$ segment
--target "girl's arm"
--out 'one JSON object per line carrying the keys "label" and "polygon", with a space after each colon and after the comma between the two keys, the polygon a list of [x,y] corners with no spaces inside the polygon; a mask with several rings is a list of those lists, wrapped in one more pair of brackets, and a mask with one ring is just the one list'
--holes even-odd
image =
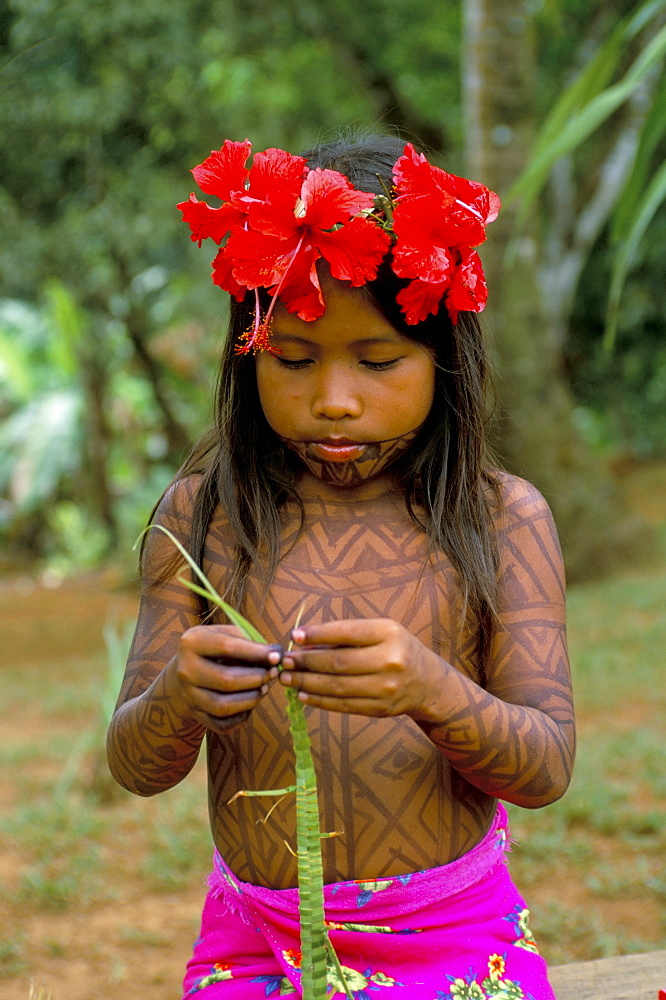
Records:
{"label": "girl's arm", "polygon": [[508,488],[503,518],[500,616],[485,669],[484,688],[427,648],[398,623],[383,619],[330,623],[298,630],[298,644],[327,644],[344,648],[295,652],[286,658],[281,681],[299,688],[306,703],[323,709],[379,716],[406,714],[411,716],[466,780],[486,793],[532,809],[559,799],[570,783],[575,745],[573,707],[565,633],[564,580],[560,550],[550,510],[540,494],[525,482],[513,479]]}
{"label": "girl's arm", "polygon": [[[108,761],[113,776],[124,788],[141,795],[151,795],[172,787],[188,774],[196,761],[207,728],[220,734],[241,723],[265,692],[271,666],[280,656],[268,647],[245,641],[233,626],[202,626],[195,597],[177,578],[188,572],[170,539],[158,529],[148,533],[142,564],[142,592],[138,620],[116,709],[110,725],[107,740]],[[153,522],[169,529],[187,549],[190,539],[192,500],[197,483],[194,478],[176,483],[161,502]]]}
{"label": "girl's arm", "polygon": [[435,718],[417,721],[463,777],[485,792],[527,808],[543,806],[560,798],[570,785],[575,751],[575,725],[565,626],[565,590],[563,565],[555,526],[547,503],[533,487],[521,480],[512,480],[505,499],[499,617],[485,670],[485,690],[457,671],[449,674],[446,693],[447,709],[433,707]]}

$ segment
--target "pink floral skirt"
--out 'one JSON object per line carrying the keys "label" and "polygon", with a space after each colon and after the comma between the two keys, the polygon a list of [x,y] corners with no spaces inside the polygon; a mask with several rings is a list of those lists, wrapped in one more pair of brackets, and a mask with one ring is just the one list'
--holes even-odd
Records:
{"label": "pink floral skirt", "polygon": [[[499,996],[503,1000],[556,1000],[528,923],[529,911],[509,876],[506,860],[509,838],[506,810],[499,804],[494,824],[481,842],[460,859],[434,869],[385,879],[336,883],[325,887],[325,912],[332,942],[355,1000],[478,1000]],[[184,1000],[258,1000],[265,997],[301,997],[298,889],[273,890],[239,881],[216,852],[199,936],[184,979]],[[329,971],[329,998],[346,996],[334,970]]]}

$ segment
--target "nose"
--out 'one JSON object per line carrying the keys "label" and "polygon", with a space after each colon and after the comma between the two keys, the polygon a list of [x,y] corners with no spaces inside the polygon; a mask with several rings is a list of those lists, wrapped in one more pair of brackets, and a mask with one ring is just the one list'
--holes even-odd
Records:
{"label": "nose", "polygon": [[345,366],[332,366],[322,365],[320,369],[314,390],[311,407],[313,416],[334,421],[349,417],[354,418],[359,417],[363,411],[363,401],[355,385],[350,370]]}

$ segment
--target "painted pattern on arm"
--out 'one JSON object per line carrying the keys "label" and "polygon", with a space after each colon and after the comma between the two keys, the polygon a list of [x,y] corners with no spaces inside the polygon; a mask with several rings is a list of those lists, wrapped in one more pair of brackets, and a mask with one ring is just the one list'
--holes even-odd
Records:
{"label": "painted pattern on arm", "polygon": [[460,710],[451,714],[442,725],[428,726],[428,735],[442,749],[451,763],[472,783],[494,795],[530,807],[546,804],[565,792],[571,777],[575,746],[574,719],[565,629],[564,578],[560,549],[552,518],[543,498],[529,485],[517,480],[507,498],[503,529],[500,623],[495,632],[486,669],[486,690],[471,691],[462,678],[457,679],[461,690],[450,692],[451,704],[461,703]]}
{"label": "painted pattern on arm", "polygon": [[[174,557],[174,547],[161,532],[153,531],[148,535],[143,563],[142,591],[139,615],[115,714],[108,731],[109,765],[120,784],[139,794],[148,795],[170,788],[184,777],[196,762],[205,729],[193,719],[179,716],[165,690],[164,667],[174,655],[179,640],[184,631],[200,622],[192,595],[176,578],[182,572],[183,564]],[[191,502],[196,481],[188,480],[177,484],[164,499],[156,516],[156,523],[162,523],[185,543],[189,542]]]}

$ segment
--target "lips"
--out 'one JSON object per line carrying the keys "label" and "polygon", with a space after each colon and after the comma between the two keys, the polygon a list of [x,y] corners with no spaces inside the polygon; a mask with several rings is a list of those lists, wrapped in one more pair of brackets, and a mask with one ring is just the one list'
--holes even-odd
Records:
{"label": "lips", "polygon": [[314,442],[310,442],[308,449],[315,457],[322,461],[342,463],[359,460],[366,448],[366,444],[357,442],[350,439],[339,437],[341,438],[329,438]]}

